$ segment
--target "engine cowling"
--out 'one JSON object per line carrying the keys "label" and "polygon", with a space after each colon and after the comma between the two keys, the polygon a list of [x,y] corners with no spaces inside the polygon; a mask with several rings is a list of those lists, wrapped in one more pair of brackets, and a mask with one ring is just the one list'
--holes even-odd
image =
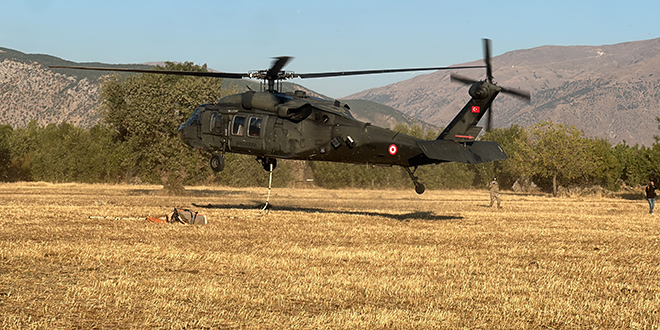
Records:
{"label": "engine cowling", "polygon": [[296,123],[301,121],[305,119],[311,115],[313,108],[313,106],[307,102],[302,101],[298,100],[291,100],[277,107],[277,115],[281,118],[285,118],[290,120]]}
{"label": "engine cowling", "polygon": [[309,102],[299,99],[281,97],[273,93],[253,92],[245,92],[242,97],[242,107],[246,109],[258,109],[275,113],[278,117],[288,119],[295,122],[301,121],[308,117],[312,113],[313,107]]}

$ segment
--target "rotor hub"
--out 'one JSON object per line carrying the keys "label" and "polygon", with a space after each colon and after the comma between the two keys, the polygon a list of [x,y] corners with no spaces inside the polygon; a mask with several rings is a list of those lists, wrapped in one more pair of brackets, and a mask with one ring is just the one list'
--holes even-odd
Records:
{"label": "rotor hub", "polygon": [[491,94],[491,90],[490,86],[495,86],[484,81],[474,83],[470,88],[469,91],[469,95],[474,98],[477,99],[484,99],[488,98]]}

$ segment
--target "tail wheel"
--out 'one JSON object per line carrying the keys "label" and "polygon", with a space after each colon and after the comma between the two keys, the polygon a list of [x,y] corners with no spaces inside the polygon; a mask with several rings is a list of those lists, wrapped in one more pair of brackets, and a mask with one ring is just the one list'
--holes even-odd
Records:
{"label": "tail wheel", "polygon": [[418,194],[423,194],[425,192],[425,188],[424,184],[417,182],[415,184],[415,192]]}
{"label": "tail wheel", "polygon": [[225,165],[225,161],[223,156],[218,154],[213,154],[210,160],[210,165],[211,167],[214,172],[219,172],[223,170]]}
{"label": "tail wheel", "polygon": [[403,167],[406,171],[413,182],[415,188],[415,192],[418,194],[423,194],[425,191],[425,186],[417,180],[419,179],[414,174],[418,167],[414,166],[413,170],[407,167]]}

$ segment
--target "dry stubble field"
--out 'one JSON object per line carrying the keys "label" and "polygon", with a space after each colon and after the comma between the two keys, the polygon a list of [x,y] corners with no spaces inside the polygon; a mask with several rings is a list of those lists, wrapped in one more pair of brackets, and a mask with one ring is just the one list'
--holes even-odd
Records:
{"label": "dry stubble field", "polygon": [[[488,208],[488,191],[428,191],[419,197],[411,190],[360,190],[274,189],[271,199],[273,210],[265,215],[256,208],[265,201],[266,188],[189,187],[187,196],[165,196],[157,186],[20,183],[0,185],[0,322],[3,329],[52,328],[116,329],[141,328],[205,329],[226,328],[301,329],[334,328],[519,328],[542,329],[609,328],[653,329],[660,327],[660,244],[660,216],[649,215],[644,199],[560,198],[504,193],[502,210]],[[207,214],[210,223],[205,226],[158,224],[136,219],[92,219],[88,216],[135,217],[162,216],[175,206],[192,208]]]}

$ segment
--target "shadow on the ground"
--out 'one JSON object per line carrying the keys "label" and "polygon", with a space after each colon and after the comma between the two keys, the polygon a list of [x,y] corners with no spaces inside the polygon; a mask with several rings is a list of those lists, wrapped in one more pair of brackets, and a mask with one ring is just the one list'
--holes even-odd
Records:
{"label": "shadow on the ground", "polygon": [[[196,196],[201,197],[210,196],[214,197],[219,196],[224,196],[235,195],[248,194],[244,191],[230,190],[217,190],[219,189],[212,190],[190,189],[186,189],[181,193],[172,196]],[[130,189],[127,194],[130,196],[149,195],[167,195],[170,193],[164,189]]]}
{"label": "shadow on the ground", "polygon": [[640,193],[635,193],[631,192],[629,193],[625,192],[627,193],[621,193],[617,194],[621,199],[637,201],[646,201],[646,200],[645,196]]}
{"label": "shadow on the ground", "polygon": [[[463,217],[455,216],[437,215],[429,211],[420,211],[401,214],[395,214],[382,212],[364,211],[329,210],[318,208],[287,206],[274,206],[271,204],[267,207],[272,211],[285,211],[311,213],[336,214],[374,216],[378,216],[392,219],[400,221],[419,220],[435,221],[456,220],[464,219]],[[202,208],[213,209],[233,209],[256,210],[260,210],[264,208],[264,203],[253,202],[255,203],[247,205],[245,204],[225,204],[227,205],[209,204],[204,205],[192,203],[194,206]]]}

